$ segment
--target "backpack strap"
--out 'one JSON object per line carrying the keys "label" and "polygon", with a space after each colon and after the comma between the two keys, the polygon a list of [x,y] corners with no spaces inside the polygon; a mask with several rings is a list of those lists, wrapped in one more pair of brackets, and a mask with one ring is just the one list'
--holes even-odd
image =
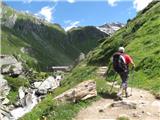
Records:
{"label": "backpack strap", "polygon": [[124,53],[121,53],[120,56],[124,63],[126,64],[125,55]]}

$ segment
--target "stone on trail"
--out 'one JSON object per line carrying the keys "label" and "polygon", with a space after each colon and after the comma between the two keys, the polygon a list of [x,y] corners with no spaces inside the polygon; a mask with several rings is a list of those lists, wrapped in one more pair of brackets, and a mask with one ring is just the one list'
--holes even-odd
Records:
{"label": "stone on trail", "polygon": [[134,101],[124,100],[126,101],[121,101],[115,102],[111,104],[111,107],[120,107],[130,109],[136,109],[137,107],[137,103],[133,102]]}
{"label": "stone on trail", "polygon": [[92,80],[87,80],[89,81],[85,81],[79,84],[73,88],[68,90],[55,98],[53,99],[55,99],[62,102],[74,102],[80,100],[84,100],[92,97],[97,96],[96,86],[96,82]]}
{"label": "stone on trail", "polygon": [[151,116],[151,113],[150,112],[146,112],[147,115]]}
{"label": "stone on trail", "polygon": [[132,115],[133,117],[140,118],[141,117],[140,113],[136,112],[135,111]]}
{"label": "stone on trail", "polygon": [[102,109],[100,109],[99,112],[104,112],[104,110]]}

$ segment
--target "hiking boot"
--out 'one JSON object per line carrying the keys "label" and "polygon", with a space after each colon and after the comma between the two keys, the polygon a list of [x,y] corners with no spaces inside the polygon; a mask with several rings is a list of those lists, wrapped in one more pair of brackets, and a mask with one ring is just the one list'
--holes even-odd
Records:
{"label": "hiking boot", "polygon": [[122,97],[118,97],[114,100],[117,101],[119,101],[120,99],[120,101],[124,99]]}
{"label": "hiking boot", "polygon": [[123,100],[122,96],[118,95],[117,96],[115,100],[117,101],[120,100]]}
{"label": "hiking boot", "polygon": [[126,99],[128,96],[129,98],[129,95],[127,91],[125,94]]}

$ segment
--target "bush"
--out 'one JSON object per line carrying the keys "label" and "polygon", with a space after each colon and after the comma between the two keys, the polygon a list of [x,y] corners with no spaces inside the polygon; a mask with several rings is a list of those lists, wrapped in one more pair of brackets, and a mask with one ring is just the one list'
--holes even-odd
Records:
{"label": "bush", "polygon": [[27,79],[19,78],[14,78],[7,76],[5,78],[8,82],[9,85],[13,91],[18,91],[19,87],[21,86],[28,87],[29,85],[29,83]]}

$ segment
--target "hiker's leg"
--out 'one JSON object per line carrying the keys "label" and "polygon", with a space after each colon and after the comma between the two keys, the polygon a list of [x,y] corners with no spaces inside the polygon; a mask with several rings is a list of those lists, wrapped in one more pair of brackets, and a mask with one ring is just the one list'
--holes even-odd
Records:
{"label": "hiker's leg", "polygon": [[125,96],[128,97],[128,93],[127,91],[128,85],[128,79],[129,75],[128,77],[129,72],[124,72],[123,87],[123,88],[125,92]]}
{"label": "hiker's leg", "polygon": [[119,93],[122,94],[123,90],[125,90],[125,95],[129,94],[127,93],[127,89],[128,85],[127,84],[128,76],[128,72],[123,72],[119,74],[121,75],[120,76],[122,80],[122,82]]}
{"label": "hiker's leg", "polygon": [[122,83],[121,84],[118,92],[117,95],[119,98],[122,94],[123,90],[123,77],[124,79],[123,75],[124,77],[123,73],[119,73],[120,77],[121,77]]}

